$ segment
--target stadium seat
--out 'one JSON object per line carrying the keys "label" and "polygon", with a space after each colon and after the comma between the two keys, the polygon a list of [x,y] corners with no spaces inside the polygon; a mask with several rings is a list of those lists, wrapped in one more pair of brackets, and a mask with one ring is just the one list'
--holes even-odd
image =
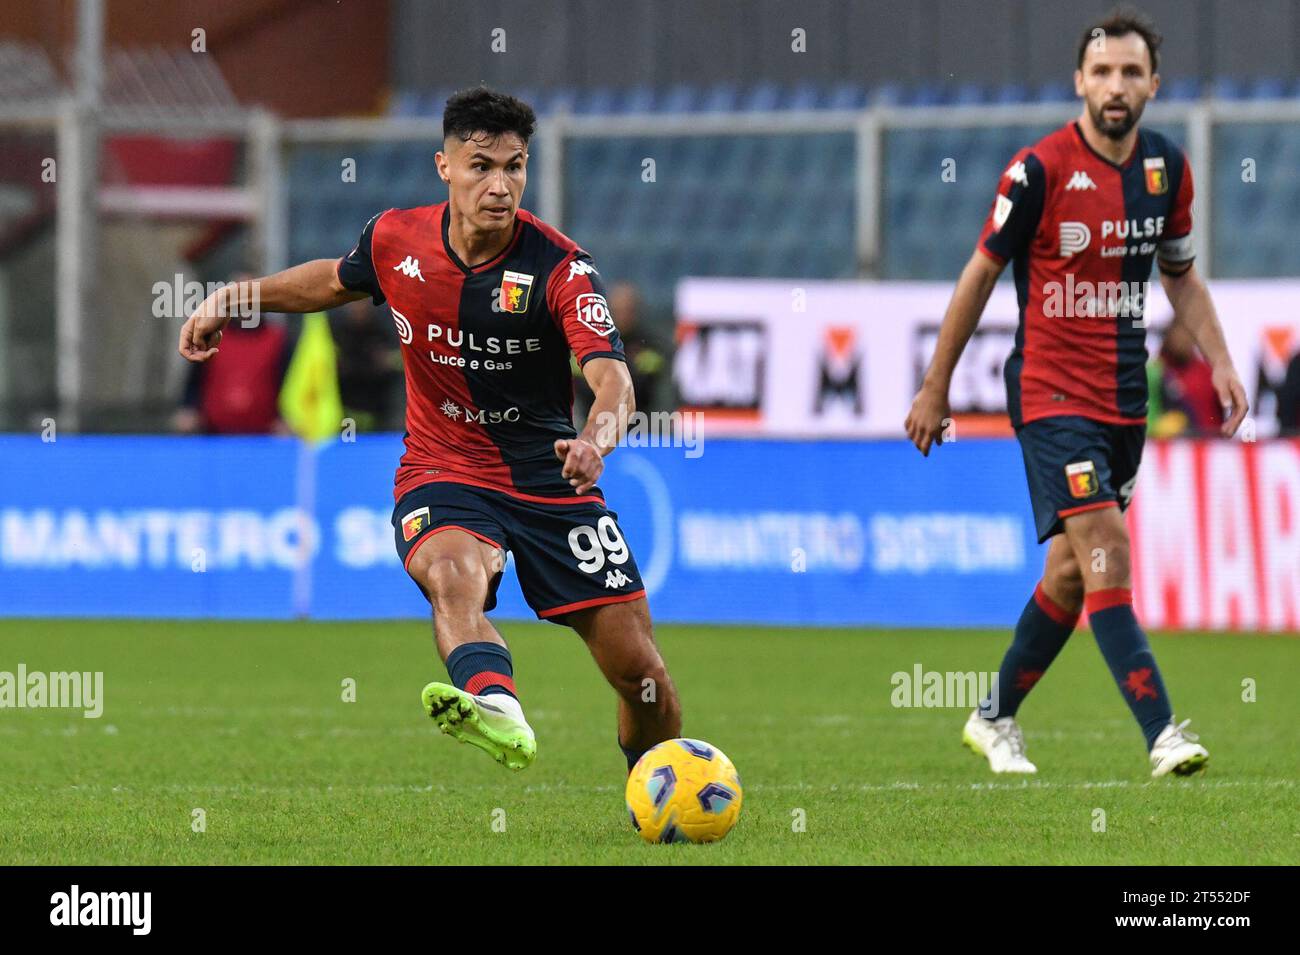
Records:
{"label": "stadium seat", "polygon": [[862,109],[867,105],[868,97],[866,89],[860,85],[848,83],[841,83],[834,86],[829,92],[826,103],[827,108],[839,110],[851,110]]}
{"label": "stadium seat", "polygon": [[903,101],[904,105],[919,107],[942,105],[945,95],[941,84],[930,82],[924,82],[908,88],[905,93]]}
{"label": "stadium seat", "polygon": [[1213,98],[1227,100],[1241,100],[1247,98],[1248,88],[1246,83],[1238,79],[1230,77],[1221,77],[1212,82],[1210,93]]}
{"label": "stadium seat", "polygon": [[1028,103],[1030,99],[1030,91],[1020,83],[1004,83],[997,91],[993,99],[993,103]]}
{"label": "stadium seat", "polygon": [[869,101],[872,105],[876,105],[888,107],[902,105],[904,101],[904,89],[900,84],[889,82],[876,87],[871,93]]}
{"label": "stadium seat", "polygon": [[576,90],[567,88],[556,92],[552,99],[551,108],[554,111],[563,110],[569,112],[574,112],[578,93]]}
{"label": "stadium seat", "polygon": [[775,110],[779,107],[780,97],[780,89],[773,83],[762,83],[750,88],[741,96],[741,109],[750,112]]}
{"label": "stadium seat", "polygon": [[1160,97],[1168,100],[1179,101],[1187,101],[1199,98],[1201,91],[1201,84],[1199,79],[1188,77],[1177,77],[1161,85]]}
{"label": "stadium seat", "polygon": [[638,85],[622,91],[618,102],[617,111],[623,113],[643,113],[650,112],[658,108],[656,92],[653,88],[645,85]]}
{"label": "stadium seat", "polygon": [[602,114],[614,112],[614,107],[617,101],[614,91],[606,87],[595,87],[588,89],[582,89],[574,99],[574,112],[580,114]]}
{"label": "stadium seat", "polygon": [[521,86],[516,88],[512,88],[511,93],[524,101],[534,107],[535,113],[541,100],[541,91],[535,87],[525,86]]}
{"label": "stadium seat", "polygon": [[738,110],[739,100],[739,92],[734,84],[724,83],[712,86],[701,99],[700,110],[707,112],[731,112]]}
{"label": "stadium seat", "polygon": [[1280,78],[1268,77],[1255,79],[1249,86],[1249,98],[1257,100],[1273,100],[1286,98],[1288,94],[1288,84]]}
{"label": "stadium seat", "polygon": [[693,112],[699,109],[701,98],[696,88],[682,84],[677,84],[665,92],[661,97],[656,97],[655,108],[657,112],[672,113]]}
{"label": "stadium seat", "polygon": [[428,98],[425,115],[438,118],[442,117],[447,101],[457,90],[453,88],[440,88],[432,91]]}
{"label": "stadium seat", "polygon": [[[1042,84],[1036,91],[1034,98],[1038,101],[1047,103],[1072,101],[1074,97],[1073,89],[1064,82],[1060,81],[1053,81]],[[1004,102],[1016,102],[1020,100],[1000,100]]]}
{"label": "stadium seat", "polygon": [[817,86],[809,82],[804,82],[784,90],[779,104],[780,108],[794,110],[812,110],[818,108],[821,104],[820,91]]}
{"label": "stadium seat", "polygon": [[393,97],[390,108],[390,113],[395,116],[406,117],[419,115],[421,110],[421,94],[410,90],[400,90]]}

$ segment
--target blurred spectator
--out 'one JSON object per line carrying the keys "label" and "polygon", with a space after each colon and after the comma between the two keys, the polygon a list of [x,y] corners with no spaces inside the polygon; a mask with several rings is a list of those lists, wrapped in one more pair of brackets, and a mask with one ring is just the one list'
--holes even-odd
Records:
{"label": "blurred spectator", "polygon": [[1199,354],[1191,335],[1180,322],[1173,321],[1166,329],[1159,354],[1148,366],[1150,400],[1148,429],[1154,438],[1215,435],[1223,421],[1223,412],[1213,385],[1211,365]]}
{"label": "blurred spectator", "polygon": [[373,307],[368,300],[363,299],[348,304],[330,313],[330,323],[334,340],[340,395],[345,415],[356,421],[358,430],[371,431],[389,426],[396,382],[403,380],[401,352],[383,312]]}
{"label": "blurred spectator", "polygon": [[[173,417],[173,429],[182,433],[239,434],[288,433],[279,417],[278,398],[291,355],[287,333],[283,326],[262,316],[258,323],[247,328],[239,318],[233,319],[224,330],[215,360],[190,364],[182,404]],[[240,274],[233,281],[247,280],[252,276]]]}
{"label": "blurred spectator", "polygon": [[619,282],[612,288],[610,304],[615,324],[624,343],[633,383],[637,407],[646,410],[656,409],[660,401],[659,390],[668,364],[667,349],[655,339],[652,333],[641,320],[641,299],[637,288],[631,282]]}
{"label": "blurred spectator", "polygon": [[1292,437],[1300,436],[1300,350],[1289,361],[1283,383],[1277,393],[1277,415],[1280,435]]}
{"label": "blurred spectator", "polygon": [[[617,282],[609,289],[609,303],[615,325],[622,340],[633,385],[637,411],[647,412],[660,409],[663,403],[660,391],[668,365],[668,349],[661,344],[642,320],[641,312],[642,302],[636,286],[629,282]],[[575,403],[584,416],[593,398],[590,389],[574,362]]]}

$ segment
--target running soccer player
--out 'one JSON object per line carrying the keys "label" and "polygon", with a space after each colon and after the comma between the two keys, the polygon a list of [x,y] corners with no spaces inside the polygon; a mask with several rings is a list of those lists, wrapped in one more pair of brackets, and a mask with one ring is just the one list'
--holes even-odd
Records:
{"label": "running soccer player", "polygon": [[[449,187],[448,202],[380,213],[366,224],[354,249],[342,258],[310,261],[257,281],[261,308],[272,312],[312,312],[366,297],[389,306],[402,348],[407,394],[405,450],[396,472],[392,523],[402,564],[432,606],[435,643],[452,681],[431,683],[422,690],[424,708],[444,733],[483,749],[510,769],[525,769],[535,758],[536,742],[519,700],[510,650],[484,613],[494,608],[507,550],[513,554],[523,595],[539,617],[575,629],[619,697],[618,740],[630,767],[652,745],[681,735],[677,694],[655,644],[642,580],[628,543],[596,483],[621,434],[607,422],[625,422],[634,408],[632,383],[602,283],[591,256],[566,236],[520,207],[536,115],[517,98],[479,88],[458,93],[445,103],[443,148],[435,156],[438,174]],[[193,362],[212,359],[231,311],[224,288],[202,304],[181,329],[180,352]],[[577,435],[572,420],[571,351],[595,396],[585,429]]]}
{"label": "running soccer player", "polygon": [[1193,265],[1191,171],[1184,154],[1160,134],[1137,127],[1146,103],[1157,93],[1159,37],[1148,19],[1121,11],[1087,30],[1079,45],[1074,88],[1085,104],[1080,117],[1015,155],[1003,176],[975,252],[965,267],[944,318],[934,356],[904,426],[922,455],[941,442],[950,414],[948,394],[952,373],[1006,262],[1012,261],[1020,314],[1015,346],[1004,368],[1010,417],[1023,453],[1039,542],[1050,541],[1043,578],[1024,609],[1000,669],[996,693],[969,717],[962,741],[987,758],[994,772],[1034,773],[1015,714],[1018,707],[1060,652],[1085,606],[1102,655],[1145,737],[1153,776],[1201,770],[1209,754],[1174,716],[1162,676],[1132,606],[1129,539],[1122,513],[1131,500],[1144,442],[1147,398],[1144,296],[1154,257],[1175,315],[1213,367],[1213,384],[1226,415],[1220,433],[1232,437],[1247,412],[1247,402],[1208,292]]}

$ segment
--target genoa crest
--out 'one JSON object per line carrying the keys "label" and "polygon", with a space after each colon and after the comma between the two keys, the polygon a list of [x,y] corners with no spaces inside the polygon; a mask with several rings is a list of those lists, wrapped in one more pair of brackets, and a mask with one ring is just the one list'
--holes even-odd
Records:
{"label": "genoa crest", "polygon": [[535,277],[530,274],[514,272],[508,270],[504,272],[499,298],[501,311],[512,313],[524,313],[527,309],[530,291]]}
{"label": "genoa crest", "polygon": [[1099,486],[1094,464],[1091,460],[1067,464],[1065,470],[1069,484],[1071,496],[1077,499],[1087,498],[1097,494]]}
{"label": "genoa crest", "polygon": [[1152,195],[1162,195],[1168,193],[1168,179],[1164,156],[1144,159],[1144,167],[1147,192]]}

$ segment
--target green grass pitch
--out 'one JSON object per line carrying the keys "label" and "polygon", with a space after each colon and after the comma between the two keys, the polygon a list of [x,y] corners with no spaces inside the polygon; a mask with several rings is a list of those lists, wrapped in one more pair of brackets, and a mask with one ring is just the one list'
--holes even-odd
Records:
{"label": "green grass pitch", "polygon": [[[895,670],[995,670],[1009,634],[971,631],[865,631],[661,626],[657,634],[684,701],[686,733],[718,744],[734,759],[746,787],[740,824],[724,842],[709,846],[647,846],[630,828],[623,804],[624,761],[615,744],[614,700],[576,635],[550,624],[505,624],[521,694],[540,744],[536,765],[516,775],[435,731],[418,702],[424,683],[443,677],[426,623],[318,623],[0,620],[0,671],[103,670],[105,711],[97,721],[70,710],[0,709],[0,864],[31,864],[950,863],[963,864],[1295,864],[1300,861],[1300,745],[1300,644],[1294,638],[1207,634],[1152,637],[1179,718],[1191,716],[1212,756],[1207,774],[1191,779],[1150,780],[1142,740],[1087,631],[1078,632],[1019,714],[1039,773],[1027,781],[996,777],[959,743],[963,709],[895,709],[890,701]],[[1257,702],[1243,702],[1242,681],[1256,680]],[[342,701],[344,679],[356,680],[356,702]],[[194,809],[204,810],[207,831],[193,832]]]}

